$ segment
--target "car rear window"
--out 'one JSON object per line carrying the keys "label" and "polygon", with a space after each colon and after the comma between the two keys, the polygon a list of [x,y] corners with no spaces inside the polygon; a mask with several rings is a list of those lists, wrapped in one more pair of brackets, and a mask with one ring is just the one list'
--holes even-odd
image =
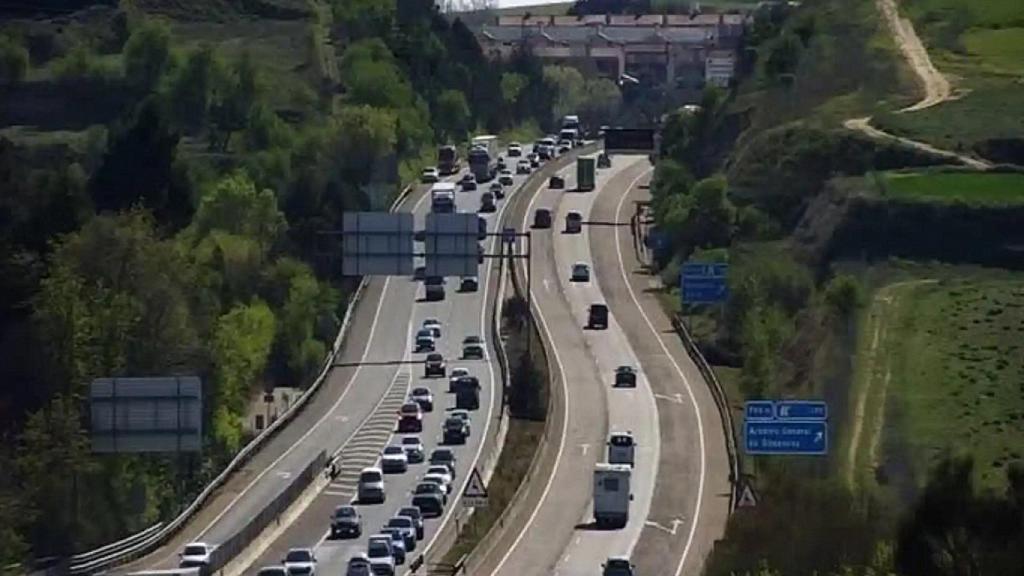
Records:
{"label": "car rear window", "polygon": [[360,482],[378,482],[382,480],[382,473],[375,471],[365,471],[360,474]]}

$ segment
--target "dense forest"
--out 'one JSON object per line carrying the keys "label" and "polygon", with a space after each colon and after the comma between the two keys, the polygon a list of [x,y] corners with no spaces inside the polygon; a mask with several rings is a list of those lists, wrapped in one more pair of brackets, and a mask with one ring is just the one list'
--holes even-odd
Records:
{"label": "dense forest", "polygon": [[[505,63],[487,62],[469,28],[438,13],[431,0],[337,0],[311,23],[305,84],[283,87],[248,52],[226,55],[208,43],[185,47],[168,23],[122,2],[101,34],[69,43],[37,21],[0,22],[0,89],[10,96],[19,90],[88,93],[78,109],[52,112],[88,117],[117,105],[113,119],[82,131],[83,146],[40,148],[0,136],[0,435],[0,566],[89,549],[173,516],[247,439],[240,421],[250,400],[267,387],[308,385],[330,349],[354,283],[337,277],[318,252],[317,231],[338,227],[343,211],[384,207],[433,155],[439,142],[463,142],[471,132],[550,127],[565,75],[522,54]],[[96,377],[195,374],[204,380],[207,444],[199,456],[91,454],[85,423],[87,385]],[[84,4],[53,1],[45,7],[59,9]],[[605,99],[608,107],[618,102],[614,89]]]}

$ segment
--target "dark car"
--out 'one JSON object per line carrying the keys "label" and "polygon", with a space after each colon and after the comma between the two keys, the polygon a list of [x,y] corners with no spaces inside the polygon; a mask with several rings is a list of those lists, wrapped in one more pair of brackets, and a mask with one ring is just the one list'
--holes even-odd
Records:
{"label": "dark car", "polygon": [[479,336],[467,336],[463,341],[462,345],[463,349],[462,357],[465,359],[483,359],[485,355],[483,341]]}
{"label": "dark car", "polygon": [[616,368],[615,372],[614,387],[636,387],[636,370],[631,366],[623,365]]}
{"label": "dark car", "polygon": [[398,431],[401,433],[410,432],[421,432],[423,428],[423,422],[422,409],[419,403],[415,401],[410,401],[403,404],[399,411]]}
{"label": "dark car", "polygon": [[362,533],[360,516],[355,507],[348,505],[337,506],[332,516],[330,530],[332,538],[343,537],[359,537]]}
{"label": "dark car", "polygon": [[399,510],[397,516],[405,516],[412,519],[416,530],[416,537],[419,539],[423,539],[424,535],[424,526],[422,513],[418,507],[412,506],[404,507]]}
{"label": "dark car", "polygon": [[484,213],[491,213],[496,211],[496,207],[493,193],[485,192],[481,197],[481,201],[480,205],[479,212]]}
{"label": "dark car", "polygon": [[479,287],[479,283],[477,277],[473,276],[467,276],[462,278],[461,279],[459,288],[460,292],[476,292]]}
{"label": "dark car", "polygon": [[550,228],[552,224],[552,218],[551,211],[546,208],[538,208],[535,212],[533,227],[539,229],[543,229]]}
{"label": "dark car", "polygon": [[443,424],[443,444],[464,444],[469,434],[467,423],[461,419],[453,416],[447,418]]}
{"label": "dark car", "polygon": [[413,493],[412,504],[420,510],[423,517],[428,518],[435,518],[441,516],[443,512],[445,496],[440,486],[432,483],[424,482],[417,485]]}
{"label": "dark car", "polygon": [[430,465],[443,465],[447,466],[452,474],[455,475],[455,467],[456,457],[453,450],[446,448],[437,448],[432,451],[428,461]]}
{"label": "dark car", "polygon": [[598,304],[594,303],[589,307],[587,327],[593,329],[607,329],[608,325],[608,316],[609,312],[608,307],[604,304]]}
{"label": "dark car", "polygon": [[473,191],[477,190],[477,182],[473,174],[468,173],[459,181],[462,191]]}
{"label": "dark car", "polygon": [[497,181],[495,181],[490,185],[489,190],[494,196],[497,199],[503,199],[505,196],[504,185]]}
{"label": "dark car", "polygon": [[552,175],[549,180],[549,189],[565,189],[565,183],[564,178],[557,175]]}
{"label": "dark car", "polygon": [[439,353],[429,353],[425,360],[425,377],[438,376],[444,377],[446,374],[446,365],[443,356]]}

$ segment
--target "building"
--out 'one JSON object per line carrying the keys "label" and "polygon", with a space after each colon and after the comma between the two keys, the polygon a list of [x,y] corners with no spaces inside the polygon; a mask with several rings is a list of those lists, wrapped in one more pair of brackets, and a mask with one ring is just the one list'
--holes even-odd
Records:
{"label": "building", "polygon": [[261,432],[291,407],[303,392],[299,389],[290,387],[278,387],[269,392],[260,394],[250,401],[243,427],[247,433],[256,435]]}
{"label": "building", "polygon": [[714,14],[674,15],[649,14],[645,15],[520,16],[500,16],[494,25],[484,25],[478,32],[478,37],[485,54],[492,58],[509,58],[516,50],[524,49],[544,60],[593,70],[599,75],[619,80],[623,74],[639,79],[642,83],[661,84],[679,88],[701,88],[705,83],[727,86],[735,73],[737,51],[740,46],[747,22],[747,16],[742,14]]}

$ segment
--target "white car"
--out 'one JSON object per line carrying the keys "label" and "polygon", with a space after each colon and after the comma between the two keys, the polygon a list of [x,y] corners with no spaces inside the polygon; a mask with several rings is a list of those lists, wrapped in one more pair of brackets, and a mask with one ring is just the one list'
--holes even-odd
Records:
{"label": "white car", "polygon": [[449,495],[451,487],[449,483],[445,481],[445,477],[444,477],[439,474],[426,474],[421,481],[425,482],[438,484],[441,488],[445,495]]}
{"label": "white car", "polygon": [[499,174],[499,181],[502,185],[507,186],[513,185],[514,181],[513,176],[511,171],[507,169],[502,169]]}
{"label": "white car", "polygon": [[424,320],[422,325],[422,329],[431,330],[433,333],[434,338],[440,338],[442,334],[442,325],[437,319],[433,318],[429,318]]}
{"label": "white car", "polygon": [[404,436],[401,441],[401,445],[406,454],[407,460],[410,463],[419,463],[424,461],[425,457],[425,450],[419,436]]}
{"label": "white car", "polygon": [[518,157],[522,156],[522,148],[519,142],[511,142],[508,147],[508,157]]}
{"label": "white car", "polygon": [[530,161],[526,159],[522,159],[517,163],[516,170],[516,174],[531,174],[532,168]]}
{"label": "white car", "polygon": [[347,565],[345,576],[373,576],[371,561],[365,553],[358,553],[350,558]]}
{"label": "white car", "polygon": [[360,503],[374,502],[381,503],[385,502],[386,498],[383,471],[379,468],[373,467],[363,468],[360,474],[357,489],[357,496]]}
{"label": "white car", "polygon": [[184,568],[199,567],[201,568],[209,565],[210,560],[210,556],[215,546],[200,542],[193,542],[185,545],[180,554],[179,567]]}
{"label": "white car", "polygon": [[427,470],[427,474],[431,474],[443,476],[445,479],[446,483],[450,484],[453,480],[453,476],[450,469],[445,465],[438,464],[429,466]]}
{"label": "white car", "polygon": [[404,448],[401,446],[392,445],[384,448],[381,459],[381,468],[384,473],[401,473],[407,471],[408,467],[408,458]]}
{"label": "white car", "polygon": [[285,568],[290,576],[315,576],[316,559],[311,549],[305,548],[293,548],[288,551],[283,561]]}
{"label": "white car", "polygon": [[440,175],[439,170],[435,167],[427,167],[429,168],[424,168],[421,174],[421,183],[437,183],[440,179]]}
{"label": "white car", "polygon": [[395,569],[395,560],[393,555],[390,536],[382,535],[374,535],[369,538],[367,549],[367,556],[371,565],[374,574],[383,574],[394,575]]}

